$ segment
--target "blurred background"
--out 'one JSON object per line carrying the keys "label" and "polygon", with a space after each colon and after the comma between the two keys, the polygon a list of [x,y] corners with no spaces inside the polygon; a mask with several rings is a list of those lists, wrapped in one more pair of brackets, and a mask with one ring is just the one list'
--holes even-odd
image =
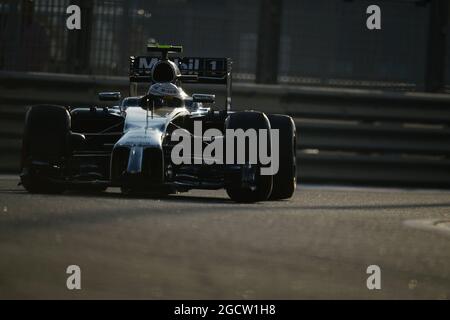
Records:
{"label": "blurred background", "polygon": [[[367,18],[366,9],[374,1],[328,0],[291,0],[273,1],[259,0],[237,1],[178,0],[0,0],[0,25],[1,31],[0,70],[30,71],[125,76],[128,71],[128,55],[145,54],[145,43],[153,41],[163,43],[184,45],[186,55],[226,56],[234,59],[235,80],[335,86],[359,86],[406,90],[437,90],[427,87],[427,75],[430,59],[444,70],[439,90],[449,83],[450,69],[445,52],[431,52],[430,46],[438,48],[440,39],[432,38],[434,25],[430,22],[440,18],[434,7],[448,8],[447,1],[390,0],[378,1],[382,11],[382,31],[370,31],[365,27]],[[66,8],[71,4],[79,5],[82,12],[82,31],[69,31],[66,27]],[[270,61],[269,71],[275,75],[258,75],[257,65],[265,60]],[[442,37],[447,48],[450,43],[447,37]]]}
{"label": "blurred background", "polygon": [[[0,0],[0,172],[18,173],[24,115],[27,107],[33,104],[102,105],[97,98],[98,91],[121,91],[125,97],[128,93],[129,55],[145,55],[146,44],[154,43],[183,45],[185,56],[228,57],[233,58],[233,109],[255,109],[267,112],[289,114],[295,119],[298,135],[298,170],[300,182],[450,188],[450,98],[447,93],[450,87],[449,38],[449,1],[445,0],[277,0],[217,1],[197,0]],[[67,30],[67,6],[75,4],[81,8],[81,30]],[[367,30],[367,6],[377,4],[381,9],[381,30]],[[189,88],[188,92],[216,93],[219,108],[226,93],[223,88],[200,85]]]}

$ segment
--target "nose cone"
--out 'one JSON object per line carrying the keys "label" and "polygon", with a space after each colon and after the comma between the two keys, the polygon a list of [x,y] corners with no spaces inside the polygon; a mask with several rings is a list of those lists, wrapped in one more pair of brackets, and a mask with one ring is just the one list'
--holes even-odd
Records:
{"label": "nose cone", "polygon": [[129,156],[127,169],[126,173],[132,175],[140,174],[142,171],[143,151],[143,147],[141,146],[135,146],[131,148]]}
{"label": "nose cone", "polygon": [[129,149],[128,161],[126,166],[122,172],[120,173],[118,178],[122,185],[140,189],[147,187],[157,186],[162,184],[164,181],[164,162],[162,149],[142,146],[134,146]]}

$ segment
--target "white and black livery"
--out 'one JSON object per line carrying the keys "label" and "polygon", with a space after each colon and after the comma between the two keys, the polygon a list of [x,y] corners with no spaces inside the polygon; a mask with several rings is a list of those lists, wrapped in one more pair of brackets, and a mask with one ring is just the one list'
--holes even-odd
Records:
{"label": "white and black livery", "polygon": [[[197,189],[216,189],[225,188],[231,199],[238,202],[251,202],[286,199],[292,196],[296,187],[296,130],[292,118],[284,115],[269,115],[256,111],[233,111],[231,97],[231,60],[227,58],[174,57],[173,54],[181,54],[182,48],[178,46],[148,46],[149,56],[141,57],[130,57],[130,96],[125,98],[119,106],[103,107],[76,107],[49,105],[38,105],[30,107],[27,113],[23,141],[21,169],[21,183],[27,191],[35,193],[58,193],[70,189],[78,189],[88,191],[102,191],[109,187],[120,187],[124,194],[143,193],[162,195]],[[203,132],[213,127],[223,133],[228,129],[268,129],[279,129],[279,170],[273,175],[261,175],[262,163],[223,164],[187,163],[175,164],[172,158],[172,150],[176,143],[171,138],[176,129],[182,129],[194,136],[194,121],[201,121]],[[210,94],[187,94],[181,86],[186,83],[226,84],[226,97],[223,108],[216,107],[215,96]],[[121,100],[120,93],[116,92],[99,93],[99,98],[104,101]],[[139,96],[138,84],[147,86],[145,92]],[[227,139],[224,135],[215,139]]]}

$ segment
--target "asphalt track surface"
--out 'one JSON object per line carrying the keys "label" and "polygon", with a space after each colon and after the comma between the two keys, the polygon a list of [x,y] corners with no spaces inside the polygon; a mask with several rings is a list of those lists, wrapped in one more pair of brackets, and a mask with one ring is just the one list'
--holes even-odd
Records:
{"label": "asphalt track surface", "polygon": [[[190,299],[381,299],[417,298],[450,299],[450,192],[435,190],[410,190],[300,186],[292,200],[251,204],[236,204],[229,201],[223,191],[195,191],[162,199],[123,197],[116,188],[95,196],[74,192],[61,195],[30,195],[17,186],[17,177],[3,175],[0,179],[0,298],[77,299],[81,298]],[[80,265],[82,290],[69,291],[66,287],[66,267],[73,264]],[[368,265],[378,265],[381,269],[381,290],[368,290],[366,284]]]}

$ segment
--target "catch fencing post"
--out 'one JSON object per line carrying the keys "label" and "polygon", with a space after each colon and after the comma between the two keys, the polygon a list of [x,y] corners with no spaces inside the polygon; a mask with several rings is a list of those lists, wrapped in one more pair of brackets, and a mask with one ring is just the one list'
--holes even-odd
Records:
{"label": "catch fencing post", "polygon": [[282,9],[282,0],[261,0],[259,18],[258,42],[257,51],[256,83],[260,83],[273,84],[277,83],[279,63],[279,56]]}
{"label": "catch fencing post", "polygon": [[446,66],[446,44],[448,29],[449,4],[447,0],[432,0],[428,2],[429,8],[429,21],[427,45],[426,58],[424,91],[429,92],[437,92],[443,89],[445,84]]}
{"label": "catch fencing post", "polygon": [[90,66],[91,42],[93,18],[93,10],[94,2],[89,0],[75,0],[71,3],[79,6],[81,10],[81,30],[68,30],[67,55],[67,61],[68,71],[72,73],[84,73],[89,74],[91,73]]}

